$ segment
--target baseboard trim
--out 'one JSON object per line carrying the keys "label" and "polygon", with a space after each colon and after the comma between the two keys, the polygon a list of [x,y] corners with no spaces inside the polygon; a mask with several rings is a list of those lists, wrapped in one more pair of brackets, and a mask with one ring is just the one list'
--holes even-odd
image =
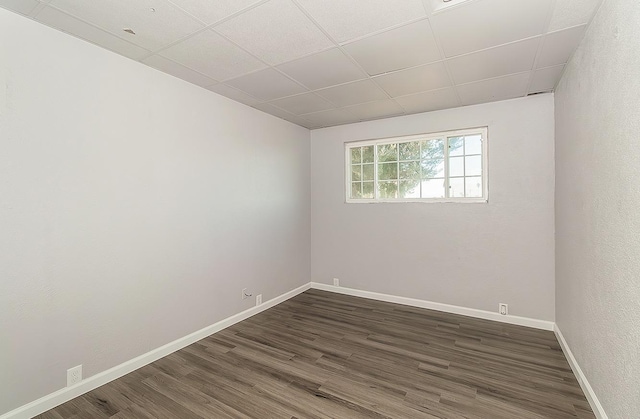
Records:
{"label": "baseboard trim", "polygon": [[311,288],[353,296],[429,309],[483,319],[552,331],[554,332],[567,359],[597,419],[608,419],[608,418],[593,389],[578,364],[560,330],[554,322],[509,315],[505,316],[488,311],[374,292],[336,286],[314,282],[310,282],[261,304],[234,315],[160,347],[86,379],[73,386],[61,389],[0,416],[0,419],[29,419],[118,378],[211,335],[279,304]]}
{"label": "baseboard trim", "polygon": [[411,298],[355,289],[336,286],[315,282],[311,282],[310,287],[316,289],[365,298],[417,307],[483,319],[541,329],[550,331],[554,331],[554,322],[510,315],[501,315],[497,313],[476,309],[446,304]]}
{"label": "baseboard trim", "polygon": [[213,324],[137,357],[81,381],[73,386],[64,388],[20,407],[2,415],[0,419],[29,419],[83,394],[125,375],[217,332],[255,315],[287,300],[309,289],[311,285],[308,283],[295,289],[270,300]]}
{"label": "baseboard trim", "polygon": [[570,366],[594,413],[598,419],[609,419],[603,408],[594,391],[580,367],[557,324],[554,324],[554,332],[557,338]]}

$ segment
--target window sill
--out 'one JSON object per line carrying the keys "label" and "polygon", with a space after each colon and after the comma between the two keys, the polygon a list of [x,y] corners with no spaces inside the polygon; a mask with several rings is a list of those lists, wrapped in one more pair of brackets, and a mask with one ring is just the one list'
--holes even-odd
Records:
{"label": "window sill", "polygon": [[482,204],[483,203],[488,203],[488,198],[483,198],[433,198],[429,199],[390,199],[384,200],[380,199],[376,200],[368,199],[346,199],[345,204],[367,204],[390,203],[394,204],[399,203],[431,204],[442,203]]}

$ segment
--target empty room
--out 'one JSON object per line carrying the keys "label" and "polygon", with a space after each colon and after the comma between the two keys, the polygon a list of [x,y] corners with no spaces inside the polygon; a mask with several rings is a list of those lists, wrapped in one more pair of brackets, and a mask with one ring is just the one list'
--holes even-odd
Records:
{"label": "empty room", "polygon": [[640,419],[640,147],[640,15],[640,3],[635,0],[0,0],[0,419],[255,418]]}

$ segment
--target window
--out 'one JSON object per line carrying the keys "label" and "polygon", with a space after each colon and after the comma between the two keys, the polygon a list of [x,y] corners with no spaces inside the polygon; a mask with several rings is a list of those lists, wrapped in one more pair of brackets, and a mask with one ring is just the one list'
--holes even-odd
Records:
{"label": "window", "polygon": [[472,129],[414,136],[348,143],[346,145],[347,183],[346,197],[349,203],[368,202],[487,202],[487,128]]}

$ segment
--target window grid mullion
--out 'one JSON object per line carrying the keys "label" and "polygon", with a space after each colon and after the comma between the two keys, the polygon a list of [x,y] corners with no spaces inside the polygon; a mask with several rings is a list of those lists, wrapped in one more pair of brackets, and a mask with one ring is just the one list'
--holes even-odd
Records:
{"label": "window grid mullion", "polygon": [[378,145],[376,145],[378,144],[374,145],[374,200],[379,200],[378,191]]}
{"label": "window grid mullion", "polygon": [[466,185],[466,137],[462,137],[462,143],[463,151],[462,155],[463,163],[463,185],[464,197],[466,197],[467,196]]}
{"label": "window grid mullion", "polygon": [[399,162],[400,158],[399,154],[400,144],[398,143],[396,147],[397,152],[396,163],[396,184],[397,182],[396,191],[396,199],[400,199],[400,173]]}
{"label": "window grid mullion", "polygon": [[445,197],[450,198],[449,172],[449,138],[446,136],[443,142],[444,152],[444,168],[445,174],[444,172],[445,184]]}
{"label": "window grid mullion", "polygon": [[[415,136],[406,141],[399,141],[377,140],[369,143],[373,148],[373,177],[372,182],[373,190],[373,197],[364,199],[370,201],[389,201],[399,200],[408,202],[409,198],[402,198],[400,183],[402,177],[400,163],[415,162],[420,166],[417,171],[419,176],[418,183],[418,200],[426,200],[422,197],[425,192],[422,180],[425,176],[423,164],[423,153],[425,137],[420,138]],[[481,148],[480,152],[467,156],[465,138],[472,130],[453,131],[443,137],[443,164],[444,174],[443,179],[445,191],[444,199],[459,200],[451,190],[451,182],[452,178],[462,179],[463,195],[459,198],[466,199],[468,194],[466,182],[467,173],[466,158],[470,156],[481,156],[480,175],[482,182],[482,189],[480,198],[484,198],[486,203],[486,170],[486,127],[480,134]],[[387,162],[396,164],[396,176],[393,180],[396,184],[396,198],[382,198],[380,190],[381,174],[379,167],[381,163],[378,148],[380,144],[388,144],[396,147],[396,162]],[[463,170],[462,176],[450,176],[451,138],[463,140],[462,149],[462,162]],[[363,146],[360,146],[360,164],[351,165],[351,150],[357,147],[348,147],[347,157],[348,161],[348,185],[353,185],[354,181],[352,177],[353,165],[359,169],[360,178],[357,182],[359,186],[360,198],[364,198],[364,177]],[[417,159],[401,160],[400,155],[400,144],[418,142],[418,149],[420,154]],[[351,190],[348,190],[347,196],[349,200],[357,199],[351,196]],[[439,138],[433,135],[430,139],[435,140]]]}
{"label": "window grid mullion", "polygon": [[422,183],[423,178],[422,167],[423,167],[422,162],[422,155],[423,157],[422,151],[422,147],[424,143],[424,141],[419,141],[419,145],[418,152],[419,153],[418,158],[419,158],[418,162],[419,166],[419,183],[420,197],[422,200],[423,194],[423,189],[422,191],[423,185],[423,181]]}
{"label": "window grid mullion", "polygon": [[347,155],[348,161],[347,169],[348,183],[347,182],[348,188],[347,195],[350,199],[354,199],[352,191],[352,184],[353,180],[352,175],[353,166],[352,159],[352,153],[353,147],[349,147],[347,151]]}

